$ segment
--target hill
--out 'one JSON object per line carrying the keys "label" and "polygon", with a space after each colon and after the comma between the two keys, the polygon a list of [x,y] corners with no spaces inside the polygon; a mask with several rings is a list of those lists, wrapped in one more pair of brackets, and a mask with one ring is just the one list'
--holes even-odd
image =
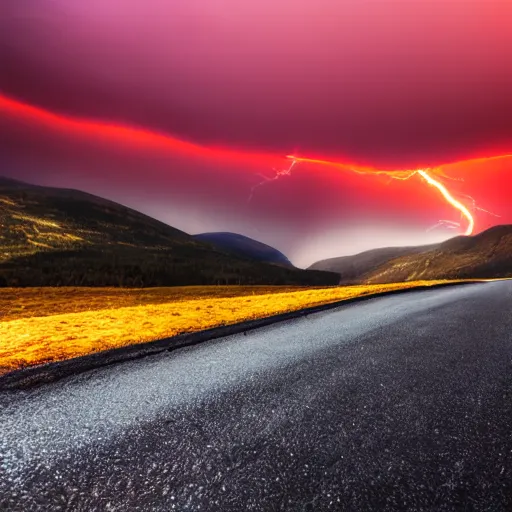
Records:
{"label": "hill", "polygon": [[310,266],[308,269],[335,272],[340,275],[340,284],[356,284],[361,283],[362,277],[384,264],[398,257],[415,254],[430,250],[436,247],[435,245],[425,245],[427,246],[409,247],[394,247],[382,248],[370,250],[354,255],[332,258],[319,261]]}
{"label": "hill", "polygon": [[331,273],[295,269],[243,258],[199,240],[186,233],[125,206],[81,191],[37,186],[0,177],[0,286],[155,286],[229,284],[332,285],[337,283],[338,275]]}
{"label": "hill", "polygon": [[355,255],[323,260],[311,265],[309,269],[337,272],[340,276],[340,284],[371,284],[427,280],[512,277],[512,225],[502,225],[493,227],[479,234],[471,236],[458,236],[439,244],[411,247],[394,247],[371,250]]}
{"label": "hill", "polygon": [[408,254],[392,259],[361,276],[361,281],[365,283],[385,283],[418,280],[447,279],[483,278],[512,277],[512,225],[499,225],[473,236],[459,236],[446,241],[426,251],[414,254]]}
{"label": "hill", "polygon": [[259,261],[294,267],[285,255],[276,249],[270,246],[240,234],[225,232],[213,232],[194,235],[194,239],[211,243],[217,247],[235,255]]}

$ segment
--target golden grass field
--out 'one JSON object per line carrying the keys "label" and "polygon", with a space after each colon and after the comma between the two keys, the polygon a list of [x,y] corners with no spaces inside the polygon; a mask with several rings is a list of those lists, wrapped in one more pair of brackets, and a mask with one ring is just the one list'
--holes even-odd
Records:
{"label": "golden grass field", "polygon": [[444,281],[418,281],[406,283],[320,288],[306,288],[270,286],[221,286],[132,289],[100,288],[0,288],[0,374],[31,365],[67,359],[99,351],[158,339],[301,309],[307,307],[335,302],[353,297],[390,290],[437,284]]}

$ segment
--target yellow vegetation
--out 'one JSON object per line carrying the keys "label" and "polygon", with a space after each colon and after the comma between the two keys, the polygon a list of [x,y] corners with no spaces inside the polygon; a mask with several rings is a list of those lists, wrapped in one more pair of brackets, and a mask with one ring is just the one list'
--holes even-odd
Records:
{"label": "yellow vegetation", "polygon": [[50,245],[35,241],[29,238],[26,240],[31,244],[38,247],[42,247],[50,249],[52,248]]}
{"label": "yellow vegetation", "polygon": [[439,281],[418,282],[392,284],[320,288],[302,288],[259,286],[223,286],[140,289],[89,288],[44,288],[0,289],[0,374],[25,366],[66,359],[108,349],[244,321],[301,309],[306,307],[335,302],[352,297],[385,291],[439,283]]}
{"label": "yellow vegetation", "polygon": [[61,227],[58,223],[42,218],[35,217],[27,215],[13,214],[12,217],[13,218],[30,222],[43,226],[48,227],[56,228],[60,229]]}

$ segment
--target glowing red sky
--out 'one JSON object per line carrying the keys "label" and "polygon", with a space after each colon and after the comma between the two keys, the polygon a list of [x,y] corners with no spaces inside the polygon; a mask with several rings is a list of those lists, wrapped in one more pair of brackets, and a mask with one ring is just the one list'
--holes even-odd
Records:
{"label": "glowing red sky", "polygon": [[[285,154],[357,163],[379,169],[411,169],[512,152],[512,62],[512,3],[498,0],[449,1],[263,0],[255,2],[192,0],[182,1],[94,0],[84,3],[55,0],[6,1],[0,20],[0,122],[1,174],[40,183],[81,188],[122,202],[190,232],[235,230],[279,247],[297,264],[308,264],[319,258],[351,253],[375,246],[427,243],[457,233],[443,228],[425,231],[440,219],[459,221],[459,215],[417,176],[403,183],[384,176],[366,176],[310,164],[296,165],[291,175],[258,187],[248,202],[252,187],[286,166]],[[476,231],[497,223],[512,223],[512,158],[442,166],[444,184],[465,204],[472,207],[471,195],[480,206],[502,216],[498,219],[476,209]]]}

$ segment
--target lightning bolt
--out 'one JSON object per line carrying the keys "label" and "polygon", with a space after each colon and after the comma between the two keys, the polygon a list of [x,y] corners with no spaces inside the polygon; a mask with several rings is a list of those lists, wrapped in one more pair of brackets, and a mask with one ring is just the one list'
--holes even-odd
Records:
{"label": "lightning bolt", "polygon": [[[115,143],[122,143],[131,147],[141,147],[166,150],[173,153],[191,154],[202,157],[228,159],[232,161],[248,161],[266,163],[276,160],[276,155],[225,148],[205,146],[184,140],[169,134],[150,130],[145,128],[110,122],[69,116],[48,110],[0,94],[0,112],[9,117],[30,122],[32,124],[41,125],[56,132],[75,135],[85,139],[106,140]],[[435,187],[447,203],[460,212],[467,222],[466,235],[472,234],[475,222],[473,216],[468,207],[454,197],[442,182],[432,175],[447,177],[440,168],[452,164],[447,163],[432,169],[386,170],[344,162],[333,161],[317,158],[310,158],[287,155],[291,162],[289,166],[282,170],[277,170],[273,177],[262,176],[263,180],[252,188],[250,199],[257,188],[291,173],[292,169],[299,163],[306,163],[329,166],[362,174],[386,175],[394,179],[407,180],[418,174],[429,185]],[[456,164],[468,164],[510,158],[512,154],[503,154],[484,157],[479,157],[451,163]],[[473,210],[487,211],[476,206],[475,201],[471,198]]]}
{"label": "lightning bolt", "polygon": [[445,227],[449,229],[455,229],[460,228],[460,223],[454,221],[442,219],[437,222],[437,223],[426,230],[428,232],[435,230],[437,227],[441,227],[441,226]]}
{"label": "lightning bolt", "polygon": [[501,217],[501,216],[481,207],[477,205],[476,200],[471,196],[464,194],[463,195],[463,196],[470,200],[472,207],[473,210],[478,210],[488,214],[495,217]]}
{"label": "lightning bolt", "polygon": [[258,175],[264,179],[255,185],[251,188],[251,192],[247,201],[250,202],[254,194],[254,191],[259,187],[270,182],[278,180],[281,176],[287,176],[291,175],[292,168],[297,164],[297,160],[292,160],[292,161],[288,168],[280,170],[273,168],[276,174],[272,177],[267,177],[261,174]]}
{"label": "lightning bolt", "polygon": [[468,236],[472,234],[474,229],[474,219],[471,213],[466,206],[452,196],[445,186],[440,182],[436,180],[431,176],[424,170],[420,169],[416,171],[428,184],[437,188],[442,195],[448,203],[458,210],[467,219],[468,223],[467,229],[464,234]]}
{"label": "lightning bolt", "polygon": [[[411,178],[415,175],[419,175],[430,185],[436,188],[447,202],[461,213],[462,216],[466,218],[468,224],[464,234],[469,237],[473,232],[475,223],[473,216],[467,207],[454,197],[442,183],[429,174],[429,169],[403,170],[389,171],[376,169],[369,167],[348,165],[343,163],[325,160],[300,157],[293,155],[287,155],[287,158],[295,162],[304,162],[321,165],[325,165],[344,168],[362,174],[384,174],[396,179],[406,180]],[[493,158],[503,158],[511,155],[506,155],[499,157],[490,157]]]}

